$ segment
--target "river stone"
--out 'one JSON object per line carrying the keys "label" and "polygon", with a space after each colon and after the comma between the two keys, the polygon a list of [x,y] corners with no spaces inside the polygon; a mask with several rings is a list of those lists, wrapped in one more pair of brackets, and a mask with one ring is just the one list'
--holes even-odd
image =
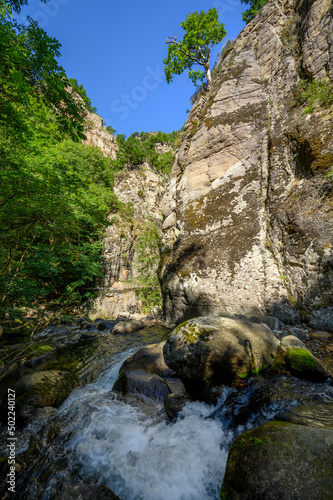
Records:
{"label": "river stone", "polygon": [[223,317],[213,317],[208,316],[192,319],[178,326],[171,334],[164,347],[164,357],[167,365],[174,370],[184,382],[189,381],[193,385],[206,381],[215,384],[230,384],[239,377],[243,378],[272,364],[272,355],[276,350],[279,342],[268,327],[263,324],[256,324],[244,319],[234,319]]}
{"label": "river stone", "polygon": [[250,500],[332,500],[333,484],[333,431],[328,429],[311,428],[299,425],[277,422],[273,422],[247,432],[237,437],[230,448],[221,495],[221,499],[239,500],[243,499]]}
{"label": "river stone", "polygon": [[130,394],[138,394],[147,396],[150,398],[161,401],[169,394],[169,391],[165,381],[160,377],[156,375],[140,369],[135,370],[128,370],[121,372],[113,387],[114,392],[115,391],[121,392],[123,396]]}
{"label": "river stone", "polygon": [[17,405],[18,411],[22,413],[29,407],[44,407],[49,406],[58,407],[69,395],[79,383],[77,377],[71,373],[58,370],[50,370],[46,371],[39,371],[28,374],[22,377],[15,386],[17,401]]}
{"label": "river stone", "polygon": [[116,334],[128,334],[140,329],[143,329],[146,325],[143,321],[139,320],[131,320],[133,321],[120,322],[115,325],[113,329],[113,333]]}
{"label": "river stone", "polygon": [[104,486],[100,485],[88,485],[83,483],[67,489],[62,495],[57,497],[56,500],[73,500],[75,497],[75,500],[120,500],[118,496],[113,493],[110,489]]}
{"label": "river stone", "polygon": [[120,368],[120,372],[126,370],[130,370],[141,369],[155,374],[163,378],[170,376],[174,373],[165,363],[163,353],[163,349],[165,342],[160,342],[162,343],[148,345],[142,348],[137,352],[126,360]]}
{"label": "river stone", "polygon": [[306,349],[306,347],[302,341],[293,335],[286,335],[281,341],[281,347],[284,349],[293,348],[297,348]]}

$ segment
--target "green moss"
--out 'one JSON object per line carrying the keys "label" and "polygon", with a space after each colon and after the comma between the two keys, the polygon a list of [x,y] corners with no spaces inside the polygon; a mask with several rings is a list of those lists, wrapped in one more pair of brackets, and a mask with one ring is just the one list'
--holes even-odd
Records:
{"label": "green moss", "polygon": [[288,350],[286,358],[288,363],[291,369],[300,372],[306,371],[310,370],[311,371],[316,369],[317,363],[315,359],[310,352],[304,349],[295,348]]}
{"label": "green moss", "polygon": [[242,373],[237,376],[242,379],[246,379],[248,377],[248,373],[246,372],[244,373]]}

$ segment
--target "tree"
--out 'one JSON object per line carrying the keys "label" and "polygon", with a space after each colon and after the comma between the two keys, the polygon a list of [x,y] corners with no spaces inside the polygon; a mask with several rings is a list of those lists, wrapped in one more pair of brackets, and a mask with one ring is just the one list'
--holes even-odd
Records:
{"label": "tree", "polygon": [[50,109],[56,112],[57,120],[60,128],[74,139],[79,140],[84,138],[83,106],[75,100],[74,96],[68,90],[70,83],[63,69],[55,59],[60,56],[60,50],[61,45],[56,39],[49,37],[45,31],[39,27],[37,22],[30,20],[27,26],[19,24],[11,18],[11,7],[1,0],[0,6],[0,121],[6,122],[7,127],[13,127],[21,131],[23,125],[21,105],[29,107],[31,99],[44,103]]}
{"label": "tree", "polygon": [[242,15],[242,19],[248,24],[259,12],[262,8],[269,0],[241,0],[241,4],[242,3],[249,5],[250,5],[250,9],[246,10]]}
{"label": "tree", "polygon": [[[167,57],[163,61],[165,65],[165,73],[168,84],[173,80],[172,75],[183,73],[187,68],[189,77],[195,85],[199,81],[203,81],[206,75],[207,89],[211,87],[210,59],[212,47],[220,42],[226,35],[223,23],[219,23],[217,9],[213,8],[206,12],[204,11],[189,13],[181,25],[185,32],[184,39],[178,42],[178,37],[171,36],[167,38],[166,43],[169,44]],[[196,65],[203,67],[204,71],[191,69]]]}

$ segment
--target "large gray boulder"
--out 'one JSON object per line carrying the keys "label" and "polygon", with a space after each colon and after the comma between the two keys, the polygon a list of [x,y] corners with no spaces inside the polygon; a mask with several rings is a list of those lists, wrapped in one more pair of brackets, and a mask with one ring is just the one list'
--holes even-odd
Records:
{"label": "large gray boulder", "polygon": [[131,333],[137,330],[142,329],[146,326],[145,322],[141,320],[132,320],[130,321],[120,322],[115,325],[113,329],[113,333],[116,334],[126,334]]}
{"label": "large gray boulder", "polygon": [[167,377],[173,374],[173,370],[172,370],[165,364],[163,353],[163,349],[165,342],[160,342],[162,343],[148,345],[140,349],[133,355],[127,359],[126,359],[120,369],[120,373],[126,370],[132,370],[141,369],[155,374],[163,378]]}
{"label": "large gray boulder", "polygon": [[225,476],[221,492],[221,499],[236,500],[331,500],[333,489],[333,431],[328,429],[311,428],[301,425],[277,422],[273,422],[247,432],[236,438],[231,447],[229,453]]}
{"label": "large gray boulder", "polygon": [[245,319],[234,319],[223,317],[213,317],[207,316],[189,320],[176,328],[171,334],[164,347],[164,357],[167,365],[174,370],[184,382],[198,383],[207,382],[214,384],[230,384],[237,378],[245,378],[250,375],[270,366],[273,360],[272,354],[276,352],[279,342],[268,327],[263,324],[252,323]]}

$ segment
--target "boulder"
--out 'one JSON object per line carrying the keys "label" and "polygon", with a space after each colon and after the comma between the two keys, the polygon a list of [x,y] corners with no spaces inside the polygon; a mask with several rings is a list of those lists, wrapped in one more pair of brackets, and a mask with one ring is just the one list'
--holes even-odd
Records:
{"label": "boulder", "polygon": [[297,347],[291,349],[287,349],[286,360],[287,369],[295,376],[306,379],[312,381],[321,382],[326,380],[328,376],[326,370],[323,366],[308,350]]}
{"label": "boulder", "polygon": [[132,370],[141,369],[155,374],[163,378],[170,376],[174,373],[165,363],[163,353],[163,349],[165,342],[162,342],[158,344],[152,344],[144,347],[127,359],[125,361],[121,367],[120,372],[127,370]]}
{"label": "boulder", "polygon": [[304,344],[300,339],[293,335],[286,335],[281,341],[281,347],[284,349],[293,348],[297,348],[306,349],[305,345]]}
{"label": "boulder", "polygon": [[113,390],[122,393],[123,397],[129,394],[136,394],[143,395],[155,400],[162,401],[169,394],[169,390],[164,380],[160,377],[140,369],[135,370],[128,370],[121,372],[113,387]]}
{"label": "boulder", "polygon": [[254,323],[260,324],[262,323],[267,325],[272,331],[279,330],[280,326],[280,322],[276,317],[267,315],[265,316],[254,316],[249,318],[249,322],[250,321]]}
{"label": "boulder", "polygon": [[225,475],[221,492],[221,499],[240,500],[304,500],[332,499],[333,483],[333,431],[328,429],[311,428],[299,425],[277,422],[273,422],[244,433],[234,440],[229,452]]}
{"label": "boulder", "polygon": [[140,329],[142,329],[147,325],[141,320],[132,320],[130,321],[120,322],[115,325],[113,329],[113,333],[116,334],[128,334]]}
{"label": "boulder", "polygon": [[273,360],[272,354],[276,352],[279,342],[268,327],[263,324],[256,324],[244,319],[235,319],[223,317],[213,317],[207,316],[189,320],[178,326],[170,335],[163,349],[166,364],[175,371],[184,383],[187,389],[191,391],[190,386],[200,386],[204,381],[213,384],[230,384],[238,378],[244,378],[270,366]]}
{"label": "boulder", "polygon": [[29,410],[33,407],[42,407],[51,406],[56,407],[60,406],[79,383],[76,376],[68,372],[57,370],[50,370],[46,371],[39,371],[28,374],[24,376],[16,383],[15,387],[17,402],[17,408],[20,415],[25,419],[24,415],[29,413]]}

